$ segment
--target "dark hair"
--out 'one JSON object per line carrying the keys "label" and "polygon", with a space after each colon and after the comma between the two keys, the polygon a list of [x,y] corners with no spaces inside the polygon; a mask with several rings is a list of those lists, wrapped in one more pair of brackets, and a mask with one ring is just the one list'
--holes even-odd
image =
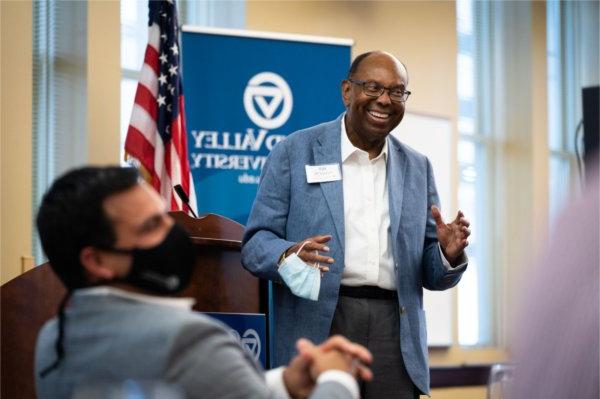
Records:
{"label": "dark hair", "polygon": [[135,168],[124,168],[116,166],[107,167],[85,167],[72,170],[57,179],[44,196],[37,217],[37,226],[43,248],[55,273],[67,288],[67,292],[60,303],[58,311],[58,334],[55,346],[57,357],[55,361],[40,372],[42,378],[57,368],[64,357],[64,332],[66,320],[65,308],[74,289],[85,287],[87,283],[79,258],[81,249],[89,245],[105,248],[112,247],[116,239],[111,222],[104,213],[103,202],[109,196],[126,190],[136,185],[140,176]]}
{"label": "dark hair", "polygon": [[358,68],[363,60],[369,56],[374,53],[374,51],[370,51],[370,52],[363,53],[357,56],[353,61],[350,67],[347,78],[348,79],[352,78]]}
{"label": "dark hair", "polygon": [[[357,56],[353,61],[348,72],[347,79],[351,79],[358,69],[361,63],[367,58],[371,55],[375,53],[378,53],[378,51],[372,51],[364,53],[363,53]],[[406,67],[402,61],[398,60],[399,63],[403,66],[405,70],[407,75],[407,80],[408,78],[408,71]]]}
{"label": "dark hair", "polygon": [[53,270],[67,288],[67,293],[58,306],[58,336],[56,340],[56,360],[40,372],[40,377],[44,378],[49,373],[57,369],[64,356],[65,307],[74,289],[85,287],[87,283],[79,257],[82,248],[91,245],[103,248],[112,248],[116,238],[111,222],[105,215],[103,205],[105,198],[137,185],[139,177],[138,171],[133,168],[123,168],[116,166],[96,167],[90,166],[72,170],[59,177],[45,194],[37,216],[37,225],[44,250]]}
{"label": "dark hair", "polygon": [[69,291],[87,285],[79,258],[81,249],[89,245],[107,248],[113,247],[116,238],[110,221],[106,216],[103,209],[103,201],[109,196],[133,187],[138,182],[139,176],[137,169],[114,166],[106,167],[85,167],[72,170],[57,179],[44,196],[37,217],[37,226],[43,248],[53,270]]}

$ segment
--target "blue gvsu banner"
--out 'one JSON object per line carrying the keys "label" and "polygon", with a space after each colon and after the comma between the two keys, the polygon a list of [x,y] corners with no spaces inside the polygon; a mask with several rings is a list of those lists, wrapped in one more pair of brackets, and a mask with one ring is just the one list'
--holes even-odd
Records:
{"label": "blue gvsu banner", "polygon": [[264,314],[249,314],[227,313],[213,313],[205,312],[204,314],[212,317],[220,321],[229,327],[228,331],[251,357],[262,364],[263,368],[267,368],[266,355],[267,348],[266,343],[266,319]]}
{"label": "blue gvsu banner", "polygon": [[287,135],[297,130],[333,119],[343,111],[340,83],[345,78],[350,62],[351,40],[218,29],[184,27],[182,35],[182,51],[187,123],[189,158],[198,200],[197,206],[199,213],[217,213],[245,225],[255,196],[262,168],[271,149]]}

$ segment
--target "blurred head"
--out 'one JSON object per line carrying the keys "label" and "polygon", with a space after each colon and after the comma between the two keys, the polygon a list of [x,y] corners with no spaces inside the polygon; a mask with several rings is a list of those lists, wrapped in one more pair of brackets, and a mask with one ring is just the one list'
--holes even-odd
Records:
{"label": "blurred head", "polygon": [[69,290],[85,287],[103,281],[115,280],[126,276],[131,268],[132,254],[113,252],[112,248],[126,249],[155,247],[165,238],[173,223],[166,213],[165,207],[160,198],[147,184],[140,180],[136,168],[110,167],[88,167],[72,170],[56,180],[44,197],[37,218],[37,224],[43,248],[54,271]]}
{"label": "blurred head", "polygon": [[86,167],[70,171],[56,180],[43,198],[37,218],[37,224],[43,248],[54,271],[67,288],[67,293],[60,304],[58,313],[59,323],[56,345],[57,360],[39,373],[43,377],[57,368],[65,356],[64,345],[65,306],[72,292],[76,289],[99,284],[113,285],[126,290],[134,291],[141,290],[150,294],[171,294],[179,291],[187,285],[192,275],[195,256],[193,244],[185,232],[176,226],[167,213],[163,202],[153,189],[139,178],[137,169],[112,166],[108,167]]}

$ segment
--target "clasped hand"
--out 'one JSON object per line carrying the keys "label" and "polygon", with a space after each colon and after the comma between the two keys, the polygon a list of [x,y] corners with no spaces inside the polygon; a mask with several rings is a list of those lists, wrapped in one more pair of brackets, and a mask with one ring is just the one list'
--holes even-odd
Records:
{"label": "clasped hand", "polygon": [[292,359],[283,373],[284,382],[290,395],[295,398],[303,398],[309,396],[315,386],[318,376],[322,373],[329,370],[338,370],[347,372],[360,379],[369,381],[374,377],[368,366],[372,361],[372,355],[366,348],[358,344],[353,343],[342,336],[337,335],[330,338],[321,345],[316,346],[307,339],[299,339],[295,344],[299,354]]}

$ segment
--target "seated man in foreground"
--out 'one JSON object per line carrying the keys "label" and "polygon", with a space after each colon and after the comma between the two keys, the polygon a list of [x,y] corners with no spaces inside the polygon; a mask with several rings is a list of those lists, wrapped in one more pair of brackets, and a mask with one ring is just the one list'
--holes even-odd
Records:
{"label": "seated man in foreground", "polygon": [[371,355],[367,350],[340,337],[333,337],[318,347],[306,340],[298,340],[298,354],[287,366],[265,373],[237,343],[220,323],[191,310],[191,299],[169,297],[185,288],[191,277],[195,261],[195,250],[188,236],[169,217],[161,200],[149,185],[140,180],[136,169],[115,167],[89,167],[71,171],[57,180],[45,195],[37,217],[37,223],[42,245],[54,271],[69,291],[60,306],[58,317],[45,324],[38,338],[35,363],[36,389],[39,398],[68,398],[80,387],[98,382],[117,383],[128,379],[165,382],[181,389],[187,398],[203,397],[208,398],[319,397],[358,398],[358,386],[352,374],[368,380],[372,373],[364,366],[353,367],[357,363],[370,363]]}

